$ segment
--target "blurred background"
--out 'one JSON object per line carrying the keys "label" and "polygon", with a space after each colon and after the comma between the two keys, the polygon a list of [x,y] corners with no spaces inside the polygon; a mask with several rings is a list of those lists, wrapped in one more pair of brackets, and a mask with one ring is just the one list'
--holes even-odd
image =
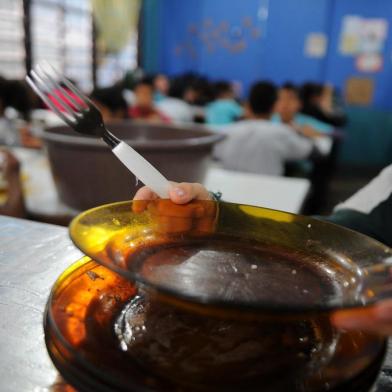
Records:
{"label": "blurred background", "polygon": [[[250,94],[256,82],[261,81],[276,88],[279,107],[275,106],[268,120],[285,123],[313,143],[317,153],[295,159],[282,157],[285,170],[270,173],[261,166],[227,163],[227,158],[214,152],[215,164],[222,170],[237,171],[245,182],[246,174],[305,180],[307,185],[294,212],[325,214],[365,184],[392,160],[392,44],[390,25],[392,18],[392,3],[388,0],[246,0],[239,1],[207,0],[0,0],[0,141],[19,162],[25,208],[23,216],[48,221],[65,222],[74,213],[75,205],[67,205],[59,186],[59,172],[53,173],[53,153],[47,158],[48,141],[43,134],[47,128],[61,124],[33,94],[24,81],[27,71],[46,60],[93,99],[104,114],[108,123],[120,120],[181,127],[198,125],[213,132],[228,134],[232,125],[253,117],[249,112]],[[318,123],[298,117],[285,119],[284,110],[314,118]],[[265,192],[261,181],[256,188],[242,188],[242,192]],[[2,181],[4,190],[13,182],[6,178]],[[218,177],[211,177],[205,184],[211,186]],[[52,203],[53,207],[47,211],[41,207]],[[278,187],[279,198],[287,191]],[[47,175],[39,172],[47,164]],[[268,90],[261,89],[255,100]],[[245,162],[250,153],[244,151]],[[46,182],[37,182],[46,176]],[[284,197],[291,198],[289,190]],[[219,185],[217,191],[226,187]]]}

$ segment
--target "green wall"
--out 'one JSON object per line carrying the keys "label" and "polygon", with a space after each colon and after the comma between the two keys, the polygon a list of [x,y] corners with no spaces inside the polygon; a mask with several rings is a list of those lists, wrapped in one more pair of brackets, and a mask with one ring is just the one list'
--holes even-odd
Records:
{"label": "green wall", "polygon": [[161,43],[160,39],[162,26],[162,0],[143,0],[141,13],[142,23],[142,44],[141,46],[142,52],[141,60],[143,69],[148,73],[155,73],[160,71],[159,63],[160,57]]}
{"label": "green wall", "polygon": [[351,107],[347,109],[349,119],[349,123],[345,130],[346,136],[341,148],[340,158],[341,162],[352,164],[367,164],[377,166],[383,166],[392,163],[392,113],[376,109],[357,107]]}

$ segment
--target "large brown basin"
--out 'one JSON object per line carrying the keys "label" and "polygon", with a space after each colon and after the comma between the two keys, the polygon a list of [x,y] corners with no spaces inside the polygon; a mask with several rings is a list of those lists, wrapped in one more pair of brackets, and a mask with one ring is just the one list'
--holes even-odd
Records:
{"label": "large brown basin", "polygon": [[[136,179],[118,160],[104,142],[98,139],[77,134],[68,127],[61,126],[46,129],[43,137],[46,146],[55,183],[61,200],[68,205],[79,210],[83,210],[102,204],[120,200],[129,200],[141,185]],[[127,121],[107,125],[115,135],[132,146],[164,174],[167,178],[175,181],[202,182],[211,158],[212,146],[224,137],[200,127],[188,126],[154,125]]]}

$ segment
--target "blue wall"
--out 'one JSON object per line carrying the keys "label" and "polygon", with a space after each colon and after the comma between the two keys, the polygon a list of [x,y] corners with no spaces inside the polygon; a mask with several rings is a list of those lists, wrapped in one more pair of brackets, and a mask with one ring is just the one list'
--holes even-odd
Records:
{"label": "blue wall", "polygon": [[[388,18],[392,25],[392,0],[243,0],[239,1],[217,0],[145,0],[148,4],[156,2],[156,16],[151,23],[146,22],[146,34],[151,35],[150,27],[156,31],[154,37],[159,46],[145,49],[146,62],[149,70],[160,71],[171,75],[187,71],[201,72],[214,79],[223,78],[243,81],[246,87],[257,78],[270,79],[278,83],[290,80],[298,83],[309,79],[331,83],[343,89],[346,81],[349,77],[361,75],[355,68],[355,58],[341,55],[338,50],[341,25],[345,15],[354,14],[366,17]],[[189,32],[189,26],[193,24],[200,30],[206,21],[212,24],[211,31],[225,21],[233,28],[239,27],[242,31],[242,36],[247,36],[247,47],[242,53],[232,53],[220,46],[215,47],[210,52],[198,36]],[[392,91],[389,87],[392,81],[392,34],[390,34],[384,51],[385,65],[381,72],[369,75],[375,79],[376,94],[373,106],[378,109],[392,109]],[[306,36],[312,32],[323,32],[330,38],[328,54],[324,59],[309,58],[304,55],[304,44]],[[244,28],[243,20],[246,16],[251,18],[252,26],[260,29],[262,36],[258,39],[249,39],[249,32]],[[229,32],[230,39],[235,42],[234,35]],[[178,47],[184,48],[178,53]]]}
{"label": "blue wall", "polygon": [[330,0],[272,0],[270,3],[270,9],[268,21],[267,32],[264,43],[265,51],[263,58],[263,64],[262,73],[260,76],[269,78],[280,84],[287,80],[299,83],[308,80],[323,81],[324,77],[325,59],[309,58],[304,55],[304,45],[307,35],[312,32],[316,32],[323,33],[328,35],[329,29]]}
{"label": "blue wall", "polygon": [[[298,82],[310,79],[323,80],[324,60],[307,58],[303,55],[305,37],[310,32],[328,32],[329,0],[272,0],[246,0],[231,2],[224,0],[165,0],[162,12],[162,24],[165,26],[159,38],[161,46],[161,56],[156,69],[170,75],[187,71],[198,71],[215,79],[222,78],[242,81],[247,88],[255,79],[263,78],[281,82],[289,79]],[[211,31],[227,21],[233,31],[229,31],[227,35],[232,43],[242,38],[235,38],[235,30],[241,30],[247,46],[243,52],[233,53],[221,46],[215,46],[211,53],[198,36],[189,32],[189,25],[194,24],[206,32],[205,23],[211,21]],[[246,17],[251,18],[252,28],[261,30],[261,38],[252,38],[250,31],[243,25]],[[175,51],[179,46],[192,47],[192,51],[185,49],[179,54]]]}
{"label": "blue wall", "polygon": [[[262,30],[263,22],[257,15],[260,1],[256,0],[237,1],[231,2],[229,7],[227,0],[216,0],[212,1],[204,1],[202,12],[204,20],[211,19],[212,23],[219,26],[219,23],[226,22],[231,26],[233,30],[227,34],[232,44],[239,43],[242,37],[246,39],[246,49],[241,53],[232,53],[222,47],[216,47],[214,52],[209,52],[205,45],[201,45],[200,51],[200,71],[214,78],[241,80],[246,87],[255,80],[253,75],[260,75],[264,48],[262,39],[252,39],[249,32],[243,25],[242,18],[249,17],[253,27]],[[235,35],[236,28],[242,31],[237,39]],[[248,56],[252,52],[252,59]]]}
{"label": "blue wall", "polygon": [[[375,84],[375,93],[374,102],[369,107],[359,109],[353,108],[349,110],[350,123],[347,129],[347,138],[343,147],[342,160],[351,163],[361,163],[365,162],[380,165],[392,162],[392,114],[388,113],[392,110],[392,0],[188,0],[144,0],[148,3],[155,3],[152,21],[145,23],[145,33],[149,38],[150,46],[145,49],[144,56],[148,71],[163,72],[171,75],[189,71],[195,71],[203,73],[213,79],[220,78],[243,81],[245,95],[250,84],[256,79],[269,79],[279,83],[289,80],[299,83],[308,80],[314,80],[331,83],[343,91],[347,79],[356,76],[372,77]],[[382,71],[372,74],[362,74],[355,68],[355,57],[343,56],[339,51],[339,43],[342,21],[345,16],[354,14],[364,17],[387,18],[390,24],[388,36],[384,50],[384,66]],[[203,42],[200,34],[193,32],[191,26],[196,26],[204,32],[218,28],[222,22],[229,24],[232,30],[226,33],[231,43],[235,43],[245,37],[247,46],[242,52],[232,53],[220,45],[209,47]],[[328,54],[324,59],[309,58],[304,55],[304,44],[306,36],[312,32],[323,32],[329,37]],[[250,18],[252,27],[261,30],[261,37],[253,39],[244,23],[246,17]]]}
{"label": "blue wall", "polygon": [[[330,37],[331,41],[329,54],[327,58],[325,80],[337,86],[343,87],[347,79],[354,76],[359,76],[372,77],[375,84],[375,95],[373,105],[374,108],[388,110],[392,110],[392,28],[392,1],[388,0],[335,0],[331,19],[332,27]],[[388,38],[384,50],[384,66],[382,71],[372,74],[362,74],[355,68],[355,57],[343,56],[339,53],[339,42],[342,19],[349,14],[355,14],[363,17],[372,18],[387,18],[390,24]]]}

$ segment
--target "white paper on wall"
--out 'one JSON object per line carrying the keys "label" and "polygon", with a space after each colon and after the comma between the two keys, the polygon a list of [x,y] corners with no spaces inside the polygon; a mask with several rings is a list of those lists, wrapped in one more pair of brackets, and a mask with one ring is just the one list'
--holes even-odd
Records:
{"label": "white paper on wall", "polygon": [[346,55],[355,55],[360,52],[361,42],[361,30],[363,21],[362,17],[355,15],[348,15],[343,18],[341,32],[340,37],[340,41],[339,50],[341,54]]}
{"label": "white paper on wall", "polygon": [[383,51],[388,32],[388,21],[383,18],[366,18],[355,15],[348,15],[343,18],[340,39],[339,52],[344,55],[353,56],[367,54],[381,54]]}
{"label": "white paper on wall", "polygon": [[322,33],[309,33],[306,38],[305,42],[304,53],[306,57],[315,58],[321,58],[325,57],[327,50],[327,45],[328,41],[326,35]]}

